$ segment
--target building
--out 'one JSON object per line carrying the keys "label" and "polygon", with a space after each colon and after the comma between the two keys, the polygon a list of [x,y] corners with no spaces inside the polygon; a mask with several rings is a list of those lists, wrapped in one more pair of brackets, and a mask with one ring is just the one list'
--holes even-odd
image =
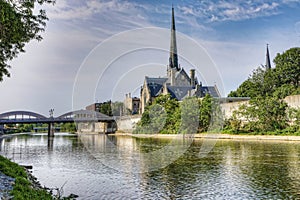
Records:
{"label": "building", "polygon": [[172,6],[171,38],[170,47],[170,52],[169,63],[167,67],[167,73],[166,77],[160,78],[150,77],[146,76],[143,85],[141,89],[141,95],[140,99],[141,113],[143,113],[145,108],[148,103],[153,101],[155,98],[161,94],[170,94],[174,98],[180,101],[187,97],[192,96],[202,97],[209,93],[212,97],[220,98],[220,94],[216,86],[203,86],[201,82],[200,83],[195,75],[195,69],[191,69],[189,75],[187,73],[184,68],[179,65],[178,60],[176,37],[175,20],[174,13],[174,9]]}
{"label": "building", "polygon": [[95,111],[100,112],[100,109],[101,103],[93,103],[93,104],[86,106],[86,110]]}
{"label": "building", "polygon": [[136,97],[131,97],[131,93],[125,95],[124,106],[124,111],[125,115],[129,114],[131,115],[135,114],[139,114],[140,108],[140,99]]}

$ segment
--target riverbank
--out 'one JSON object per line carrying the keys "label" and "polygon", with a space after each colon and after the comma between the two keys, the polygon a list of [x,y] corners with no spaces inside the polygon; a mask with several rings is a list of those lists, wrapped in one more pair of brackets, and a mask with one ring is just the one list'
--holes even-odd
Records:
{"label": "riverbank", "polygon": [[[197,139],[222,139],[241,140],[269,140],[288,141],[300,141],[300,136],[290,136],[270,135],[241,135],[233,134],[213,133],[200,133],[196,134],[192,134],[188,136]],[[154,138],[173,138],[182,137],[178,134],[142,134],[122,133],[116,133],[116,135],[125,135],[135,137],[145,138],[149,137]]]}
{"label": "riverbank", "polygon": [[0,190],[0,195],[3,195],[4,198],[23,199],[42,199],[48,200],[46,199],[52,200],[53,198],[51,194],[46,189],[41,187],[35,180],[36,179],[32,177],[34,176],[30,176],[24,167],[22,167],[6,158],[2,156],[0,156],[0,171],[2,175],[1,180],[3,179],[5,182],[1,181],[0,185],[4,187],[4,191]]}
{"label": "riverbank", "polygon": [[5,134],[0,134],[0,140],[2,138],[6,138],[20,135],[27,135],[33,133],[31,132],[25,132],[23,133],[19,133]]}
{"label": "riverbank", "polygon": [[[76,199],[78,196],[74,194],[71,194],[67,197],[63,197],[63,188],[47,188],[42,186],[36,178],[32,174],[28,169],[32,168],[31,166],[25,167],[27,166],[21,166],[0,155],[0,199],[26,199],[31,200],[38,199],[36,200],[45,199],[58,199],[56,200],[64,199],[66,200],[71,199]],[[8,134],[0,135],[0,139],[13,137],[23,135],[27,135],[31,133],[16,133],[14,134]]]}

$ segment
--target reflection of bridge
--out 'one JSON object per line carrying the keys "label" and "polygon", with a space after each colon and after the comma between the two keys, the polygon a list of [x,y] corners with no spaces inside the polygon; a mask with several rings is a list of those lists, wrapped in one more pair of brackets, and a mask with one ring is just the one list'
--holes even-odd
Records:
{"label": "reflection of bridge", "polygon": [[104,122],[106,125],[106,127],[114,123],[114,119],[113,118],[99,112],[92,111],[86,110],[79,110],[77,111],[73,111],[69,112],[57,117],[46,117],[40,114],[28,111],[13,111],[0,114],[0,125],[9,124],[24,124],[39,123],[43,123],[48,124],[48,136],[54,136],[54,128],[53,124],[56,123],[65,123],[74,122],[83,123],[100,122]]}

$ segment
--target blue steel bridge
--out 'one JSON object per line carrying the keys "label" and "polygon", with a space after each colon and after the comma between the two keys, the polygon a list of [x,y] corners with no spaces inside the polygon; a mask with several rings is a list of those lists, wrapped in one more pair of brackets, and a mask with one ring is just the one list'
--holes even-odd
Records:
{"label": "blue steel bridge", "polygon": [[54,129],[53,124],[56,123],[69,123],[71,122],[82,123],[103,122],[109,125],[113,124],[115,122],[114,118],[106,115],[102,113],[88,110],[78,110],[76,111],[72,111],[64,114],[57,117],[52,117],[54,116],[47,117],[38,113],[33,112],[29,111],[13,111],[2,113],[0,115],[0,125],[11,124],[32,124],[41,123],[48,124],[48,136],[53,136],[54,134]]}

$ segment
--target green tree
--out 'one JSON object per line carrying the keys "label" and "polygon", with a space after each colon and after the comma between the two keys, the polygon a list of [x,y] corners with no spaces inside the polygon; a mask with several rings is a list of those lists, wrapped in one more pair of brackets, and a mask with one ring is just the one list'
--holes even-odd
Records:
{"label": "green tree", "polygon": [[273,96],[280,99],[284,99],[287,96],[294,94],[297,90],[294,85],[288,84],[282,84],[281,86],[277,87],[273,93]]}
{"label": "green tree", "polygon": [[281,54],[277,54],[277,55],[274,60],[275,65],[276,63],[275,73],[277,77],[279,85],[280,84],[291,84],[299,88],[300,84],[300,47],[295,47],[297,48],[292,48],[288,50]]}
{"label": "green tree", "polygon": [[178,133],[179,128],[180,124],[180,114],[179,103],[176,99],[170,98],[172,97],[168,94],[169,95],[161,95],[154,100],[151,104],[146,107],[144,112],[140,121],[137,125],[136,133],[171,133],[175,134]]}
{"label": "green tree", "polygon": [[199,115],[199,132],[204,132],[208,130],[211,121],[212,113],[212,105],[213,99],[210,95],[206,95],[200,102]]}
{"label": "green tree", "polygon": [[11,66],[7,63],[17,56],[21,52],[25,52],[24,47],[26,43],[33,39],[40,41],[42,38],[40,34],[44,30],[46,25],[45,21],[48,20],[45,10],[41,9],[37,14],[34,14],[34,9],[36,4],[53,3],[56,1],[54,0],[1,0],[0,3],[0,81],[3,81],[3,76],[10,76],[8,69]]}
{"label": "green tree", "polygon": [[76,132],[76,124],[74,123],[64,123],[59,127],[61,127],[61,131],[64,132],[69,132],[73,133]]}
{"label": "green tree", "polygon": [[199,112],[200,102],[198,98],[194,97],[188,97],[190,98],[186,98],[181,102],[180,106],[181,114],[181,118],[176,119],[181,121],[180,128],[180,133],[187,134],[194,134],[198,132],[199,122]]}
{"label": "green tree", "polygon": [[111,116],[112,116],[112,103],[111,101],[108,101],[101,103],[99,107],[99,112],[100,112],[106,115]]}
{"label": "green tree", "polygon": [[113,102],[111,103],[112,115],[115,116],[120,116],[122,112],[123,108],[124,110],[124,106],[123,102]]}
{"label": "green tree", "polygon": [[157,104],[162,106],[164,108],[166,115],[166,119],[163,130],[160,132],[165,133],[170,133],[177,134],[180,123],[180,111],[178,110],[179,108],[179,103],[175,98],[171,98],[170,94],[166,94],[168,95],[161,95],[154,100],[153,104]]}
{"label": "green tree", "polygon": [[276,78],[274,78],[274,74],[273,69],[269,70],[266,70],[260,67],[257,68],[257,69],[253,71],[253,72],[246,81],[245,81],[238,87],[236,91],[232,91],[228,96],[231,97],[251,97],[251,98],[259,96],[271,96],[275,88],[275,82]]}
{"label": "green tree", "polygon": [[299,90],[300,82],[300,48],[292,48],[281,54],[277,54],[274,60],[276,67],[272,69],[266,70],[260,67],[253,71],[252,75],[238,87],[236,91],[230,92],[229,97],[249,97],[254,98],[258,96],[266,97],[267,96],[274,96],[279,98],[283,98],[289,95],[294,94],[300,94],[300,88]]}
{"label": "green tree", "polygon": [[244,129],[247,131],[254,131],[259,132],[268,131],[272,131],[284,129],[287,125],[287,117],[286,113],[287,109],[287,105],[284,101],[279,99],[275,97],[257,97],[250,100],[248,104],[243,104],[236,113],[240,118],[244,118],[245,124]]}

